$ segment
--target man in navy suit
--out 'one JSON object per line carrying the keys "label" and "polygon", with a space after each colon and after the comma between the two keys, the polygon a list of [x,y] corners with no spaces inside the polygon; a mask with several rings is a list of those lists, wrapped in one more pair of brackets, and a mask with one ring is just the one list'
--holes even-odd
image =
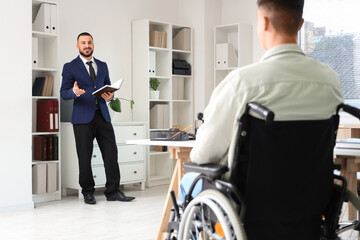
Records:
{"label": "man in navy suit", "polygon": [[77,39],[77,45],[80,55],[70,62],[64,65],[62,74],[61,97],[65,100],[74,99],[72,119],[79,165],[79,183],[82,189],[82,193],[86,204],[95,204],[96,200],[94,196],[95,187],[91,166],[91,158],[93,150],[93,140],[96,139],[101,151],[107,180],[105,185],[106,189],[104,193],[108,201],[131,201],[135,197],[127,197],[119,190],[120,178],[120,174],[117,156],[117,149],[114,132],[107,106],[106,101],[110,101],[113,97],[113,93],[108,92],[103,94],[99,97],[92,95],[92,92],[106,85],[111,85],[107,64],[93,57],[94,44],[92,36],[86,32],[82,32]]}

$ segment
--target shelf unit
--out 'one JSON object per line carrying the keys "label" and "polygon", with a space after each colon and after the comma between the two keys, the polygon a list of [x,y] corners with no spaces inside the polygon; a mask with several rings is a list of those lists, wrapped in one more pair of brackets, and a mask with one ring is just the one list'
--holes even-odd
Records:
{"label": "shelf unit", "polygon": [[[248,24],[240,24],[239,23],[226,25],[216,26],[214,30],[214,57],[215,55],[214,64],[214,86],[216,87],[228,74],[230,72],[235,69],[252,63],[252,26]],[[217,44],[226,44],[224,43],[232,45],[230,47],[235,51],[236,55],[236,62],[232,65],[224,67],[219,67],[218,62],[221,57],[217,50]],[[228,56],[224,58],[231,57]]]}
{"label": "shelf unit", "polygon": [[[194,80],[192,75],[172,75],[172,60],[177,59],[186,60],[190,65],[193,70],[193,62],[192,29],[187,26],[175,25],[167,23],[145,19],[133,21],[132,26],[132,44],[133,66],[133,96],[136,106],[133,111],[133,121],[147,122],[149,130],[145,136],[149,138],[151,130],[166,130],[170,127],[176,126],[182,128],[192,125],[194,120],[193,111],[193,90]],[[147,186],[151,186],[163,184],[168,184],[171,176],[174,165],[169,152],[159,152],[155,151],[155,147],[150,147],[149,151],[149,161],[147,165]],[[166,125],[162,128],[151,128],[152,123],[150,116],[150,110],[157,104],[163,104],[168,105],[168,112],[169,126]],[[189,39],[190,43],[190,50],[177,49],[173,49],[173,38],[184,28],[188,28],[190,33]],[[155,31],[166,32],[166,44],[165,48],[150,46],[150,31]],[[149,82],[150,78],[157,78],[160,83],[158,90],[160,90],[160,97],[156,100],[150,99],[150,87]],[[184,96],[179,99],[173,93],[177,88],[177,81],[183,82]],[[150,63],[150,55],[155,53],[155,76],[149,75]],[[188,132],[195,132],[193,127],[188,130]]]}
{"label": "shelf unit", "polygon": [[[59,46],[58,23],[58,3],[54,1],[40,0],[32,0],[32,16],[33,28],[32,35],[33,39],[32,80],[32,85],[37,77],[54,76],[54,81],[52,91],[52,96],[32,96],[32,154],[31,158],[33,170],[39,165],[43,166],[46,165],[46,184],[50,183],[47,177],[55,179],[56,190],[51,190],[47,189],[44,193],[32,193],[34,203],[52,201],[61,199],[61,172],[60,174],[61,164],[60,137],[60,130],[48,132],[41,132],[37,131],[37,102],[43,100],[50,100],[57,101],[58,105],[60,105],[60,101],[59,91],[60,83],[58,66]],[[58,156],[57,160],[42,160],[34,159],[34,138],[37,136],[56,136],[58,140],[57,148]],[[40,17],[46,26],[51,20],[51,26],[52,30],[43,30],[34,27],[34,22],[39,21]],[[49,164],[53,163],[55,163],[56,169],[56,177],[49,172]],[[48,4],[51,8],[44,10],[40,7],[44,4]],[[33,184],[36,178],[34,171],[33,172]],[[59,117],[57,118],[57,123],[60,129]],[[46,13],[43,16],[39,16],[44,13]]]}

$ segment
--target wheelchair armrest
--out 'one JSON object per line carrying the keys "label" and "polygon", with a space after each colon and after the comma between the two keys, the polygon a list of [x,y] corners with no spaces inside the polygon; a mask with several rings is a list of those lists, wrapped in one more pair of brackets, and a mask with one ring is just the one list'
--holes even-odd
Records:
{"label": "wheelchair armrest", "polygon": [[227,166],[218,164],[198,164],[190,162],[184,164],[184,170],[187,172],[195,172],[203,174],[212,178],[215,178],[220,176],[227,172],[229,170]]}

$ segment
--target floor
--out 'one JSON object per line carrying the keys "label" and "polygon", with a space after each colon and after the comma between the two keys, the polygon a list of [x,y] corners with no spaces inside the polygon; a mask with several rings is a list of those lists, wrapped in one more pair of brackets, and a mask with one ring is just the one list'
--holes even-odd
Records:
{"label": "floor", "polygon": [[3,214],[0,215],[0,239],[3,240],[92,240],[153,240],[155,237],[167,191],[168,185],[147,188],[142,192],[138,186],[126,186],[123,190],[126,195],[137,197],[134,201],[125,203],[123,202],[107,202],[102,191],[96,191],[95,196],[97,201],[97,205],[88,205],[79,200],[77,195],[66,196],[60,201],[38,204],[35,209],[25,211]]}

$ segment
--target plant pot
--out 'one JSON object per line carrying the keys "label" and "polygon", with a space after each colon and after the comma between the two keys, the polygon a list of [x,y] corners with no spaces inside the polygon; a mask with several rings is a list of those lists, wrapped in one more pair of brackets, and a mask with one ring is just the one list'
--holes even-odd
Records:
{"label": "plant pot", "polygon": [[155,100],[159,100],[160,91],[152,91],[154,90],[150,91],[150,99]]}

